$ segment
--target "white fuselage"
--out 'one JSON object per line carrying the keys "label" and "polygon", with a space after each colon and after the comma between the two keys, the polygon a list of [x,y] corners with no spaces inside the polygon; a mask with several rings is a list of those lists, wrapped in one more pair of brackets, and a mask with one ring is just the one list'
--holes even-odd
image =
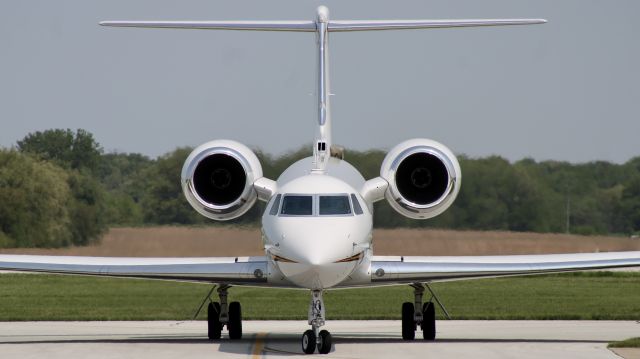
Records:
{"label": "white fuselage", "polygon": [[358,193],[364,183],[364,179],[355,168],[344,161],[333,158],[329,159],[326,171],[315,173],[310,170],[311,157],[299,161],[287,169],[278,180],[278,191],[269,202],[262,218],[264,243],[266,255],[271,262],[272,267],[279,271],[286,280],[299,287],[314,289],[321,289],[333,287],[347,281],[356,270],[364,267],[367,272],[371,253],[372,209]]}

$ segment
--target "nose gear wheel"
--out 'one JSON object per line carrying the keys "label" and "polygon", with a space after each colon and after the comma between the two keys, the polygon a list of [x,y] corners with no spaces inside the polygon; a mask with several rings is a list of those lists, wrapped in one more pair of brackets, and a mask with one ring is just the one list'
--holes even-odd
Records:
{"label": "nose gear wheel", "polygon": [[327,354],[331,351],[332,345],[332,335],[326,330],[320,330],[320,327],[325,324],[325,317],[324,304],[322,296],[322,290],[312,290],[308,314],[308,323],[313,327],[302,334],[302,349],[305,354],[313,354],[317,348],[318,352],[321,354]]}

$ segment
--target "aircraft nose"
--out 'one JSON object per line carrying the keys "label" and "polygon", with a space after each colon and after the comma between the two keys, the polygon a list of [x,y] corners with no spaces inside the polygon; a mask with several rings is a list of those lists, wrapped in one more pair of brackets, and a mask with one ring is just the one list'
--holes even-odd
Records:
{"label": "aircraft nose", "polygon": [[291,254],[297,262],[308,266],[317,267],[325,266],[334,262],[351,253],[352,249],[352,244],[347,235],[335,236],[329,236],[323,235],[321,231],[314,232],[310,231],[303,234],[288,237],[287,248],[291,250]]}
{"label": "aircraft nose", "polygon": [[322,250],[318,249],[319,250],[311,250],[307,252],[300,253],[300,263],[311,266],[316,268],[331,263],[330,259],[326,256],[322,254]]}
{"label": "aircraft nose", "polygon": [[302,287],[311,288],[325,288],[333,286],[342,281],[352,270],[351,263],[335,263],[335,255],[330,247],[309,245],[306,251],[299,251],[293,257],[296,263],[282,263],[280,267],[281,271],[293,282]]}

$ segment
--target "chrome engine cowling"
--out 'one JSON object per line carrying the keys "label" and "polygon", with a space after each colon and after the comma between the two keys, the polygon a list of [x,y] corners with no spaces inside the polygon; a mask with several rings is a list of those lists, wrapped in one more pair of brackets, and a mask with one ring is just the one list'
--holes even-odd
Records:
{"label": "chrome engine cowling", "polygon": [[459,191],[461,182],[461,172],[459,164],[455,156],[447,147],[435,141],[426,139],[411,139],[403,142],[391,149],[384,159],[381,169],[381,175],[389,184],[384,196],[396,211],[407,217],[417,219],[425,219],[435,217],[447,209],[454,201]]}
{"label": "chrome engine cowling", "polygon": [[250,209],[258,198],[253,183],[262,176],[262,167],[254,152],[243,144],[229,140],[215,140],[206,143],[193,150],[183,165],[181,177],[181,183],[185,197],[194,209],[204,216],[216,220],[229,220],[239,217]]}

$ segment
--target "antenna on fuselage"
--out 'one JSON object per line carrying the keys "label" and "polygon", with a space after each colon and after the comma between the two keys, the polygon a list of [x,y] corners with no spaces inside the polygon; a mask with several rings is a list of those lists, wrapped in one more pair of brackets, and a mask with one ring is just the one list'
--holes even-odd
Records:
{"label": "antenna on fuselage", "polygon": [[318,106],[317,113],[318,129],[314,146],[314,157],[312,173],[324,173],[330,157],[332,143],[331,138],[331,123],[329,78],[328,32],[383,30],[421,29],[489,26],[522,25],[547,23],[545,19],[489,19],[453,20],[330,20],[328,7],[323,6],[317,8],[315,21],[102,21],[99,25],[123,27],[164,28],[195,29],[222,30],[279,31],[315,32],[317,41],[317,87]]}

